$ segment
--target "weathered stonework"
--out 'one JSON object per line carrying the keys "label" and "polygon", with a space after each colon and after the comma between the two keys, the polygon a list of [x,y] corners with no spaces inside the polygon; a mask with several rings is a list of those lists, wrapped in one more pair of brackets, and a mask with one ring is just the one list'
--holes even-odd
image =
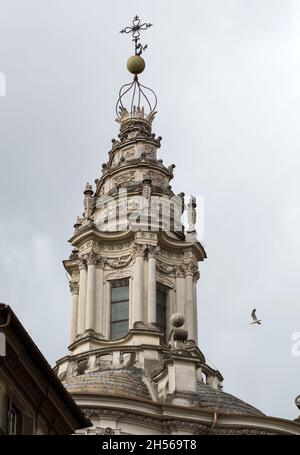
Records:
{"label": "weathered stonework", "polygon": [[[159,213],[154,230],[149,220],[149,203],[152,197],[175,197],[170,183],[175,165],[165,166],[157,156],[162,140],[152,132],[153,111],[146,115],[143,109],[135,108],[130,112],[121,107],[118,118],[120,133],[117,140],[112,140],[112,147],[107,162],[102,165],[101,175],[95,181],[95,190],[87,183],[84,192],[84,215],[76,220],[74,234],[70,241],[73,251],[69,259],[64,261],[65,268],[71,277],[72,308],[71,341],[68,355],[57,362],[56,372],[76,401],[95,425],[86,433],[103,434],[276,434],[300,434],[300,424],[281,419],[269,418],[252,406],[222,391],[223,378],[220,372],[210,367],[198,346],[197,289],[196,285],[200,275],[198,265],[207,257],[204,248],[198,240],[195,229],[196,217],[196,200],[192,196],[187,204],[188,216],[188,228],[186,232],[182,226],[174,228],[175,211],[182,213],[186,207],[183,192],[176,196],[169,228],[164,229],[164,214]],[[128,286],[128,333],[118,338],[111,337],[112,289],[121,285]],[[146,206],[142,224],[130,218],[139,208],[140,199]],[[119,214],[125,199],[118,189],[126,189],[126,212]],[[158,324],[158,311],[163,313],[164,328]],[[164,298],[164,306],[158,307],[159,298]],[[100,205],[102,195],[108,203]]]}

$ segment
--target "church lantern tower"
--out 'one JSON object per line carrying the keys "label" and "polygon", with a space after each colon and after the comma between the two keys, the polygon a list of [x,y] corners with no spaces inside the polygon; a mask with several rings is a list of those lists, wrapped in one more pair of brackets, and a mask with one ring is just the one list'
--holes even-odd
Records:
{"label": "church lantern tower", "polygon": [[136,52],[127,62],[127,68],[134,76],[132,82],[123,86],[120,90],[116,110],[120,131],[117,140],[113,139],[107,162],[102,165],[102,175],[95,182],[95,190],[89,182],[84,189],[84,216],[76,220],[74,234],[70,241],[74,249],[69,259],[63,262],[70,277],[70,286],[73,297],[70,351],[75,354],[79,350],[89,350],[124,338],[133,330],[153,336],[156,343],[167,342],[171,331],[170,318],[173,313],[182,313],[185,318],[185,327],[188,331],[190,339],[197,343],[197,320],[196,283],[199,278],[198,263],[206,257],[204,249],[196,238],[192,212],[195,212],[195,202],[189,204],[191,232],[185,234],[181,219],[184,208],[184,194],[174,195],[170,182],[173,178],[174,163],[166,167],[158,156],[162,140],[151,131],[157,102],[155,92],[140,83],[138,76],[146,66],[141,54],[146,47],[139,43],[139,34],[141,30],[149,28],[152,24],[141,24],[136,17],[132,26],[123,31],[132,33]]}
{"label": "church lantern tower", "polygon": [[[71,335],[68,355],[58,361],[55,370],[77,403],[93,423],[93,428],[85,431],[100,434],[203,434],[211,432],[233,432],[232,425],[245,432],[270,433],[270,428],[266,422],[257,430],[257,419],[264,419],[263,414],[252,406],[222,391],[223,378],[220,372],[209,366],[198,346],[197,299],[197,282],[200,276],[198,266],[207,256],[196,235],[196,199],[192,196],[185,204],[184,193],[174,194],[171,184],[175,164],[165,166],[160,156],[161,138],[151,131],[155,116],[157,100],[154,91],[142,84],[139,75],[144,71],[145,63],[142,55],[146,48],[140,41],[140,32],[150,28],[151,24],[143,23],[136,15],[131,26],[120,32],[132,35],[135,53],[128,59],[127,67],[134,79],[120,89],[116,110],[119,129],[118,139],[113,139],[107,162],[102,165],[102,173],[95,181],[95,186],[87,183],[84,190],[84,213],[76,220],[74,233],[70,240],[73,249],[69,258],[63,262],[68,275],[72,300]],[[182,213],[187,210],[188,228],[182,226]],[[218,412],[225,416],[220,427],[217,421]]]}

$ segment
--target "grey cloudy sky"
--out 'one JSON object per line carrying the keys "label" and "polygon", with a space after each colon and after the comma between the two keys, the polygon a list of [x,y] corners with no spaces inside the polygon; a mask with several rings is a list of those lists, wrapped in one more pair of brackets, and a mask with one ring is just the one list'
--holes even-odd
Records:
{"label": "grey cloudy sky", "polygon": [[[164,136],[160,156],[167,164],[176,163],[174,191],[205,196],[205,225],[204,242],[209,258],[202,264],[198,298],[200,348],[225,376],[224,389],[253,404],[268,414],[294,419],[298,414],[293,400],[300,392],[300,357],[291,355],[292,333],[300,331],[300,183],[299,179],[300,49],[300,2],[284,0],[189,0],[185,1],[77,0],[2,0],[0,13],[0,71],[6,75],[7,93],[0,100],[0,133],[1,143],[0,166],[0,301],[10,304],[51,364],[66,353],[69,337],[71,299],[61,260],[68,257],[70,250],[67,240],[71,236],[76,216],[82,212],[82,190],[85,183],[99,177],[102,162],[106,161],[111,139],[118,134],[114,111],[119,86],[131,80],[124,64],[132,52],[130,39],[117,33],[137,14],[156,25],[143,36],[149,47],[145,54],[147,68],[141,81],[155,89],[159,97],[158,114],[154,124],[155,133]],[[249,326],[250,312],[254,306],[263,320],[263,326]]]}

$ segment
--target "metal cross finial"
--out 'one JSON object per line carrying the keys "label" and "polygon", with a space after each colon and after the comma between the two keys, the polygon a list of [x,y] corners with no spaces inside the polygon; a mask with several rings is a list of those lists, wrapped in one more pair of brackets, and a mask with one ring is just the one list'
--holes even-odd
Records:
{"label": "metal cross finial", "polygon": [[125,28],[120,31],[120,33],[127,33],[125,34],[131,33],[133,38],[132,41],[134,41],[135,45],[135,55],[141,55],[143,51],[147,48],[147,43],[144,47],[141,43],[137,42],[140,40],[140,32],[141,30],[145,30],[151,27],[154,24],[146,23],[141,24],[140,18],[136,15],[133,19],[132,25]]}

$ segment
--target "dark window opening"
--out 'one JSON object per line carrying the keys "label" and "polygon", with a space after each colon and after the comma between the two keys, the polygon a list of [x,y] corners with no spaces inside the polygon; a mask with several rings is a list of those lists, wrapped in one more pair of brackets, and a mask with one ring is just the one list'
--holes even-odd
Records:
{"label": "dark window opening", "polygon": [[166,336],[166,311],[167,297],[167,293],[168,291],[166,287],[161,285],[157,282],[156,301],[156,317],[157,325],[161,332]]}
{"label": "dark window opening", "polygon": [[111,329],[110,333],[111,339],[115,339],[123,337],[127,335],[129,327],[129,279],[123,280],[117,280],[112,282],[111,291]]}
{"label": "dark window opening", "polygon": [[15,435],[22,434],[22,417],[21,413],[18,408],[14,405],[13,404],[10,410],[9,421],[9,434],[11,435]]}

